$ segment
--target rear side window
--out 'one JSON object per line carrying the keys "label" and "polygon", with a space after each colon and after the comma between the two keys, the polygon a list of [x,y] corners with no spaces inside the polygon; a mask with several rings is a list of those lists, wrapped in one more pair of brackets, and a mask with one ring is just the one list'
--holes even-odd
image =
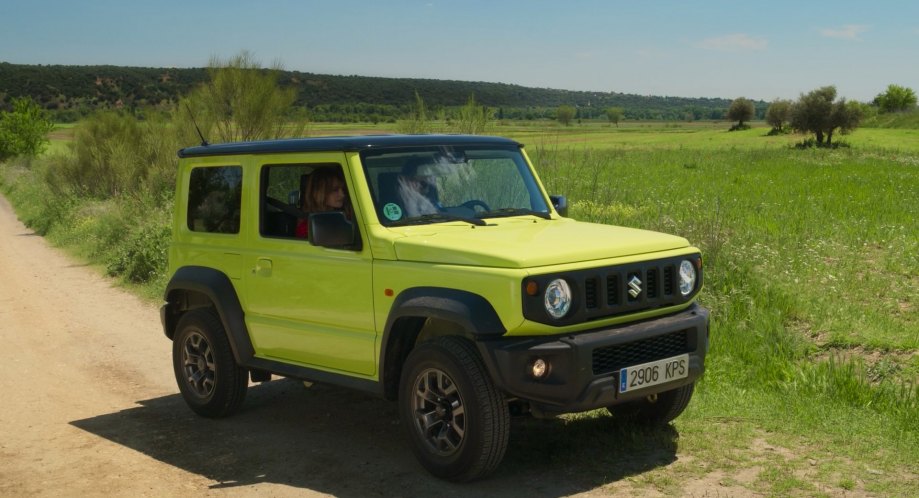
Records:
{"label": "rear side window", "polygon": [[223,166],[219,167],[200,167],[191,169],[188,202],[188,217],[187,221],[189,229],[196,232],[201,232],[234,234],[239,233],[241,208],[242,176],[242,168],[238,166]]}

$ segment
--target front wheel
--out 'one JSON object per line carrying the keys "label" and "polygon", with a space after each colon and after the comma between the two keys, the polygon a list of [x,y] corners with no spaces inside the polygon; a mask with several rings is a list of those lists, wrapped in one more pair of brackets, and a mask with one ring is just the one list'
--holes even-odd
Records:
{"label": "front wheel", "polygon": [[415,454],[426,469],[437,477],[455,481],[468,481],[483,477],[492,472],[500,463],[507,448],[510,418],[506,401],[493,384],[482,361],[474,347],[469,341],[455,337],[442,337],[417,346],[409,355],[403,368],[400,384],[399,403],[402,424],[407,431]]}
{"label": "front wheel", "polygon": [[173,360],[175,376],[181,393],[186,402],[193,411],[205,417],[216,418],[227,416],[237,411],[244,400],[248,384],[248,372],[237,365],[221,321],[212,312],[204,310],[195,310],[184,315],[179,321],[173,343]]}
{"label": "front wheel", "polygon": [[606,409],[617,419],[638,424],[653,425],[664,425],[675,419],[685,410],[692,396],[694,388],[694,382],[669,391],[648,396],[642,399],[611,406]]}

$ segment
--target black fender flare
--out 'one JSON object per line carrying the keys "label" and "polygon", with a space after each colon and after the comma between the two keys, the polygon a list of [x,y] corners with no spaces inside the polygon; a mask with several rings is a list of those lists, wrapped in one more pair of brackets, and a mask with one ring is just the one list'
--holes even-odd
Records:
{"label": "black fender flare", "polygon": [[[460,326],[469,338],[474,340],[500,337],[507,331],[494,308],[488,300],[478,294],[456,289],[436,287],[414,287],[402,291],[395,299],[389,313],[381,342],[380,361],[379,370],[386,397],[394,399],[402,363],[410,348],[398,347],[396,353],[389,350],[393,340],[398,342],[399,338],[391,338],[396,322],[403,318],[425,319],[435,318],[455,323]],[[413,343],[416,336],[410,339]]]}
{"label": "black fender flare", "polygon": [[210,300],[227,333],[234,356],[238,364],[245,365],[254,357],[254,351],[245,321],[245,316],[235,288],[227,275],[216,269],[198,266],[186,266],[178,269],[168,283],[164,295],[165,304],[162,309],[164,332],[171,339],[173,335],[179,311],[196,308],[196,303],[178,301],[182,291],[190,291],[204,295]]}
{"label": "black fender flare", "polygon": [[457,323],[470,335],[475,338],[500,336],[506,333],[506,329],[490,302],[482,296],[466,291],[448,288],[434,287],[414,287],[403,291],[396,297],[389,314],[384,332],[384,338],[390,331],[395,321],[402,317],[410,316],[436,318]]}

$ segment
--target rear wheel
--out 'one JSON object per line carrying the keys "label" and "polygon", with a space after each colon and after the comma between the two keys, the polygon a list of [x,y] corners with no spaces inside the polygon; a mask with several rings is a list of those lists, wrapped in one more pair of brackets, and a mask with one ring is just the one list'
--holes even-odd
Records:
{"label": "rear wheel", "polygon": [[665,425],[679,416],[689,404],[695,385],[693,383],[668,391],[648,396],[642,399],[608,407],[607,410],[617,419],[639,424],[652,425]]}
{"label": "rear wheel", "polygon": [[213,418],[228,416],[237,411],[244,400],[248,384],[248,371],[238,366],[234,358],[224,329],[218,317],[208,310],[195,310],[184,315],[179,321],[173,343],[173,360],[175,376],[182,396],[191,409],[200,415]]}
{"label": "rear wheel", "polygon": [[476,349],[469,341],[456,337],[443,337],[419,345],[410,353],[403,368],[400,385],[399,404],[402,422],[409,435],[414,452],[424,467],[437,477],[455,481],[468,481],[483,477],[492,472],[501,461],[507,447],[510,417],[506,401],[494,386]]}

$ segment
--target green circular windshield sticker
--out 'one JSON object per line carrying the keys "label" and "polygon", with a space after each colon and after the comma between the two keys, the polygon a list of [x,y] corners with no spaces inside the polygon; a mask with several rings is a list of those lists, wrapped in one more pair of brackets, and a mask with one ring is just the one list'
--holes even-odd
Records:
{"label": "green circular windshield sticker", "polygon": [[386,218],[391,221],[395,221],[401,219],[403,215],[403,211],[399,205],[394,203],[388,203],[383,206],[383,213]]}

